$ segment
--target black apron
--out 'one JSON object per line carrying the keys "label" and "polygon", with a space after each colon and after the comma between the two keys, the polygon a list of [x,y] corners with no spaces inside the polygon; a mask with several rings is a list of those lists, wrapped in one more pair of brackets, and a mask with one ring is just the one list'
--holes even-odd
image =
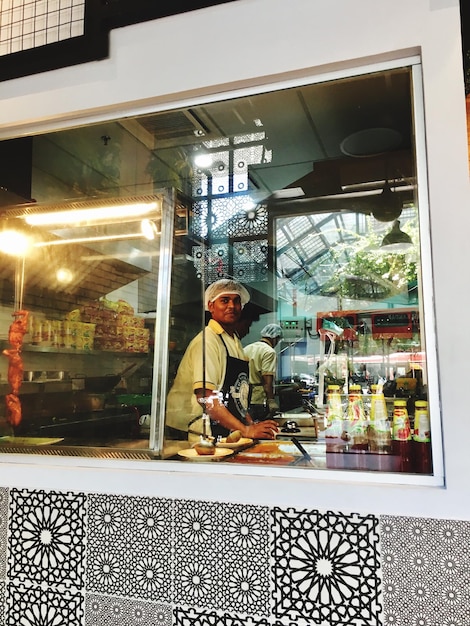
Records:
{"label": "black apron", "polygon": [[[249,373],[249,362],[229,355],[228,349],[221,335],[219,335],[227,353],[226,372],[223,384],[220,390],[225,407],[238,419],[244,424],[248,410],[250,398]],[[215,438],[219,437],[225,437],[231,432],[217,421],[211,420],[211,426],[212,434]]]}

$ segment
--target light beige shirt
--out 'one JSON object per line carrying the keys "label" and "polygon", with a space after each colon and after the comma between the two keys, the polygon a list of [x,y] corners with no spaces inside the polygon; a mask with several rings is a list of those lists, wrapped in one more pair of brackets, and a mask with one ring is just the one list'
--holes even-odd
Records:
{"label": "light beige shirt", "polygon": [[260,340],[245,347],[244,349],[246,356],[250,359],[249,370],[249,381],[251,386],[253,384],[251,400],[251,404],[264,404],[266,397],[263,386],[263,374],[275,376],[277,363],[277,355],[273,347],[265,341]]}
{"label": "light beige shirt", "polygon": [[180,364],[172,387],[167,397],[166,412],[166,424],[174,428],[184,431],[188,430],[188,423],[202,414],[202,407],[197,401],[195,390],[200,389],[221,390],[226,374],[227,352],[220,338],[221,335],[230,356],[247,361],[240,341],[237,336],[232,337],[224,331],[219,323],[211,319],[205,329],[205,382],[203,378],[203,335],[202,331],[191,341],[187,348]]}

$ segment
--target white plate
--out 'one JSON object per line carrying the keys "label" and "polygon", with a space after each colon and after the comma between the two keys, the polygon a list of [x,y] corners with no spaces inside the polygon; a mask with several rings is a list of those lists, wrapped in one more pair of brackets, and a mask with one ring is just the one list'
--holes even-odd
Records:
{"label": "white plate", "polygon": [[179,450],[178,455],[187,459],[195,461],[210,461],[214,460],[219,459],[232,453],[230,449],[216,447],[214,455],[199,455],[196,450],[192,448],[189,449]]}
{"label": "white plate", "polygon": [[253,443],[253,440],[249,438],[245,438],[241,437],[237,442],[228,442],[227,443],[226,438],[222,438],[219,443],[218,441],[217,447],[219,448],[236,449],[242,446],[245,446],[250,444]]}

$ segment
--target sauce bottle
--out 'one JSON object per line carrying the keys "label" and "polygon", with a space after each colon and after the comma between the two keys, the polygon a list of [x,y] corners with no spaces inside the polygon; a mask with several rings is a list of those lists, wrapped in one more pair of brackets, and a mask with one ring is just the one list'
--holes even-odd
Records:
{"label": "sauce bottle", "polygon": [[360,385],[350,385],[348,403],[346,429],[352,444],[351,448],[355,450],[368,450],[367,426],[361,389]]}
{"label": "sauce bottle", "polygon": [[392,453],[400,458],[400,471],[409,473],[413,471],[412,446],[412,437],[406,400],[395,400],[394,404],[392,428]]}
{"label": "sauce bottle", "polygon": [[368,436],[369,448],[371,452],[377,452],[382,453],[391,451],[391,438],[390,425],[385,398],[383,392],[379,390],[378,386],[374,385],[371,388],[372,393],[371,397],[370,414],[370,423],[368,431]]}
{"label": "sauce bottle", "polygon": [[339,385],[329,385],[327,389],[326,425],[325,434],[325,438],[330,439],[340,439],[343,430],[342,426],[343,416],[343,411]]}
{"label": "sauce bottle", "polygon": [[431,442],[430,423],[428,409],[428,402],[418,399],[415,403],[415,416],[414,421],[413,446],[414,472],[424,474],[432,474],[432,463]]}

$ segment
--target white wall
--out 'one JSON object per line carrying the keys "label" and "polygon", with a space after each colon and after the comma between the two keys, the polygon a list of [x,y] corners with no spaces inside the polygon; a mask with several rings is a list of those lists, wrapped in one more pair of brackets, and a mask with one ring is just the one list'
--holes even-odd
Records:
{"label": "white wall", "polygon": [[0,461],[0,484],[7,486],[129,493],[237,501],[261,504],[469,519],[467,477],[470,473],[470,426],[468,388],[470,377],[466,315],[470,299],[465,268],[470,267],[470,247],[467,242],[470,222],[465,110],[458,0],[238,0],[228,4],[112,31],[110,59],[0,83],[0,139],[53,129],[123,113],[137,113],[219,96],[224,92],[341,70],[382,60],[421,53],[423,68],[431,233],[444,436],[446,487],[442,488],[412,485],[402,486],[354,482],[354,476],[330,482],[325,475],[313,480],[310,474],[287,478],[279,476],[249,476],[224,474],[226,468],[213,464],[210,475],[204,467],[161,463],[101,462],[90,459],[58,459],[1,455]]}

